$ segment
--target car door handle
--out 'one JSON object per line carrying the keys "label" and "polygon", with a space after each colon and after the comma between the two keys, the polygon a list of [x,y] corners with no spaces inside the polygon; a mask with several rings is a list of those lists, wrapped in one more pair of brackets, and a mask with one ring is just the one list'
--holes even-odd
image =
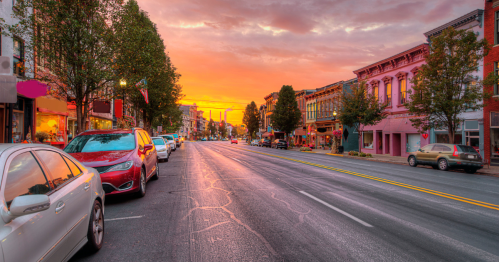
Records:
{"label": "car door handle", "polygon": [[60,202],[56,208],[55,209],[56,214],[60,212],[64,209],[65,205],[65,204],[64,202]]}
{"label": "car door handle", "polygon": [[86,183],[84,189],[86,192],[90,187],[89,183]]}

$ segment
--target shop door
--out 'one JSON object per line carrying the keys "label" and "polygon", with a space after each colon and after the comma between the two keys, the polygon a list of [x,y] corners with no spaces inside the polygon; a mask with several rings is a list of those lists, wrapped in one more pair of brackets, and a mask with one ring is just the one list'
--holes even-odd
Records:
{"label": "shop door", "polygon": [[376,154],[383,154],[383,136],[381,131],[378,131],[376,132],[377,136],[377,141]]}
{"label": "shop door", "polygon": [[401,156],[401,134],[393,134],[392,149],[392,156]]}
{"label": "shop door", "polygon": [[385,141],[384,139],[385,145],[384,144],[385,149],[385,154],[390,154],[390,134],[385,134]]}
{"label": "shop door", "polygon": [[0,108],[0,143],[4,143],[4,129],[5,131],[4,113],[5,109],[4,108]]}
{"label": "shop door", "polygon": [[[479,132],[466,132],[466,145],[471,146],[478,152],[479,152],[479,147],[480,141]],[[455,140],[455,144],[459,144],[459,142]]]}

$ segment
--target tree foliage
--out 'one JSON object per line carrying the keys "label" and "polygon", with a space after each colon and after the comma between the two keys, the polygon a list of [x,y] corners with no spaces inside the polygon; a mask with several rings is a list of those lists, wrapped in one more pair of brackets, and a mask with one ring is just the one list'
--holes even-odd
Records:
{"label": "tree foliage", "polygon": [[[341,99],[341,105],[338,118],[343,125],[354,127],[359,134],[359,141],[362,137],[362,133],[365,126],[376,125],[388,116],[383,112],[387,105],[387,103],[381,104],[373,93],[369,92],[365,81],[362,81],[351,86],[351,92],[345,90],[342,94]],[[361,143],[359,143],[359,152],[361,152]]]}
{"label": "tree foliage", "polygon": [[410,113],[414,114],[417,118],[410,119],[414,127],[418,128],[421,133],[433,128],[448,129],[450,143],[454,143],[454,135],[459,125],[463,121],[462,114],[467,111],[479,110],[485,105],[483,101],[492,95],[483,91],[483,87],[493,85],[498,79],[491,73],[482,80],[474,76],[479,70],[480,64],[491,49],[486,39],[478,40],[477,36],[472,30],[457,30],[450,27],[442,32],[438,37],[432,38],[429,51],[426,55],[426,64],[422,65],[416,76],[411,80],[413,87],[409,101],[406,105]]}
{"label": "tree foliage", "polygon": [[214,120],[212,119],[210,119],[208,126],[208,130],[210,131],[211,137],[213,137],[217,134],[218,130],[218,128],[215,124]]}
{"label": "tree foliage", "polygon": [[219,127],[219,132],[221,133],[221,137],[227,137],[227,130],[228,132],[226,124],[224,120],[223,119]]}
{"label": "tree foliage", "polygon": [[243,122],[246,126],[250,135],[251,136],[255,135],[255,133],[259,130],[260,122],[260,114],[257,106],[255,102],[253,100],[251,103],[247,105],[244,114],[243,118]]}
{"label": "tree foliage", "polygon": [[[176,131],[182,124],[181,112],[179,108],[179,100],[183,97],[181,93],[181,87],[178,83],[180,77],[165,50],[165,46],[156,26],[150,19],[147,13],[141,10],[135,0],[129,0],[114,18],[113,22],[116,34],[115,49],[115,63],[113,68],[118,78],[126,81],[126,86],[118,88],[117,97],[124,97],[135,104],[142,113],[146,131],[150,129],[152,123],[159,118],[168,131]],[[148,92],[148,104],[135,84],[145,78],[148,84],[144,87]]]}
{"label": "tree foliage", "polygon": [[283,85],[279,92],[279,96],[273,112],[271,116],[271,121],[273,128],[284,132],[289,139],[289,134],[298,127],[298,125],[301,121],[301,112],[298,107],[298,104],[296,100],[295,93],[292,86],[287,85]]}
{"label": "tree foliage", "polygon": [[33,74],[33,78],[49,84],[52,88],[52,93],[55,97],[66,100],[70,99],[76,101],[77,126],[79,133],[85,127],[85,123],[92,101],[99,99],[107,99],[110,94],[110,90],[114,77],[112,70],[113,62],[115,34],[112,27],[108,23],[120,10],[122,0],[62,0],[58,1],[42,0],[25,0],[17,2],[13,17],[19,19],[19,23],[8,27],[9,34],[13,37],[21,37],[25,42],[24,50],[26,63],[20,66],[22,70]]}

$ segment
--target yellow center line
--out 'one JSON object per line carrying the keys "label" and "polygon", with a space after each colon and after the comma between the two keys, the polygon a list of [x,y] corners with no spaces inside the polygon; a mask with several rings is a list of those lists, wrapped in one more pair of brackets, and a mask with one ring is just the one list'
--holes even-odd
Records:
{"label": "yellow center line", "polygon": [[447,193],[425,188],[403,183],[378,177],[373,176],[359,173],[347,170],[331,167],[309,162],[271,154],[240,148],[229,146],[224,146],[231,148],[251,152],[259,154],[291,161],[313,166],[351,175],[368,179],[409,189],[434,195],[467,203],[478,206],[485,207],[491,209],[499,210],[499,205],[494,204],[476,200],[455,195]]}

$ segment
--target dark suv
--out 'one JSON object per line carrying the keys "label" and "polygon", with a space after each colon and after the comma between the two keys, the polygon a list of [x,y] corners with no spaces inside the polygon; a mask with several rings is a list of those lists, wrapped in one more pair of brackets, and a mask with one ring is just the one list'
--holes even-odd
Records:
{"label": "dark suv", "polygon": [[138,128],[134,128],[130,130],[92,130],[84,132],[75,137],[63,150],[68,153],[76,159],[85,165],[96,169],[100,173],[103,188],[107,195],[112,195],[126,193],[136,193],[140,197],[144,196],[146,192],[146,183],[150,178],[158,179],[159,169],[157,158],[157,151],[150,137],[145,130]]}
{"label": "dark suv", "polygon": [[273,147],[277,149],[281,148],[282,149],[286,149],[287,151],[288,146],[286,141],[281,139],[276,139],[273,144]]}
{"label": "dark suv", "polygon": [[271,147],[271,140],[267,139],[262,139],[258,142],[258,146],[263,147]]}

